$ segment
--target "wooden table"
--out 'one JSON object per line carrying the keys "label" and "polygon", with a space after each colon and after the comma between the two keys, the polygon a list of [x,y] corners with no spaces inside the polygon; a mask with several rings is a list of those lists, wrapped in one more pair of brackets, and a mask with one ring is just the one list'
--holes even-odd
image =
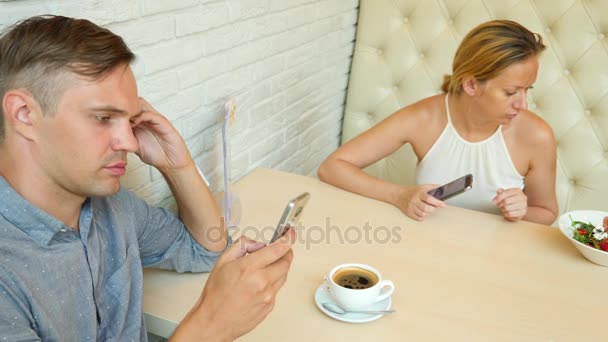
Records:
{"label": "wooden table", "polygon": [[[246,341],[328,341],[338,337],[340,341],[502,340],[507,341],[608,341],[608,334],[605,328],[608,323],[608,269],[586,261],[556,228],[525,222],[511,223],[498,216],[450,207],[438,211],[422,223],[411,220],[394,207],[341,190],[312,178],[259,168],[239,181],[235,188],[243,204],[240,230],[250,237],[268,241],[287,201],[304,191],[311,192],[311,197],[302,219],[301,239],[294,248],[295,257],[288,280],[279,294],[274,311],[253,331],[239,340]],[[357,324],[341,322],[324,315],[316,306],[313,297],[324,276],[333,266],[347,262],[365,263],[376,267],[397,286],[391,300],[396,313],[369,323]],[[207,274],[180,274],[157,270],[146,270],[144,278],[144,308],[148,331],[168,337],[198,298],[207,278]],[[340,244],[338,233],[345,239]]]}

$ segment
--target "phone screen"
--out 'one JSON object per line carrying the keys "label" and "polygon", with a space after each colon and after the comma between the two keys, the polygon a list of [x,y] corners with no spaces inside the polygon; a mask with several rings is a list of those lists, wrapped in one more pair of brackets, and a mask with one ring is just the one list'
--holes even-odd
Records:
{"label": "phone screen", "polygon": [[297,221],[301,216],[302,212],[310,197],[309,193],[306,192],[293,199],[289,201],[280,219],[276,229],[272,238],[270,242],[273,242],[282,236],[285,232],[287,227],[291,227],[295,226]]}
{"label": "phone screen", "polygon": [[473,175],[469,174],[430,191],[428,193],[434,197],[441,200],[446,200],[457,195],[462,193],[472,188]]}

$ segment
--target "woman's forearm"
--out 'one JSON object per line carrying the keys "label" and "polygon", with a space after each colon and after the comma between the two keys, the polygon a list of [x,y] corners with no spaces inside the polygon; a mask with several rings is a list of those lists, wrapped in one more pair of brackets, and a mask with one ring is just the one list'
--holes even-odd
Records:
{"label": "woman's forearm", "polygon": [[342,160],[336,159],[327,159],[320,167],[318,171],[318,175],[321,180],[325,182],[357,194],[385,202],[396,206],[403,190],[403,187],[380,179],[369,175],[356,166]]}

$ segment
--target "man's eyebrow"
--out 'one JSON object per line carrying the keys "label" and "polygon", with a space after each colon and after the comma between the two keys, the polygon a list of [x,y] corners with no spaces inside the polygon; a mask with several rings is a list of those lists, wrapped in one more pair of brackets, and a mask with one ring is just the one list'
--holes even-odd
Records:
{"label": "man's eyebrow", "polygon": [[[130,114],[126,111],[112,106],[102,106],[98,107],[93,107],[89,109],[93,111],[115,113],[123,115],[127,115]],[[145,110],[140,110],[139,112],[133,115],[133,117],[135,117],[141,115],[144,111]]]}
{"label": "man's eyebrow", "polygon": [[126,114],[126,111],[123,110],[112,106],[98,106],[97,107],[93,107],[89,108],[93,111],[111,112],[115,113]]}

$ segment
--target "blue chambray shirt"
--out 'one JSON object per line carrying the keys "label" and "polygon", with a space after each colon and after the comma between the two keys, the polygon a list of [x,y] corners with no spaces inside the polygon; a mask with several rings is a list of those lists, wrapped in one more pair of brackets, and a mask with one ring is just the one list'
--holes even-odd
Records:
{"label": "blue chambray shirt", "polygon": [[[142,298],[142,266],[182,271],[203,272],[210,271],[220,253],[208,252],[192,238],[176,215],[162,208],[152,208],[132,193],[124,189],[109,197],[87,199],[81,210],[78,231],[68,228],[61,222],[30,204],[10,187],[0,176],[0,341],[147,341],[143,317]],[[193,306],[198,298],[193,298]]]}

